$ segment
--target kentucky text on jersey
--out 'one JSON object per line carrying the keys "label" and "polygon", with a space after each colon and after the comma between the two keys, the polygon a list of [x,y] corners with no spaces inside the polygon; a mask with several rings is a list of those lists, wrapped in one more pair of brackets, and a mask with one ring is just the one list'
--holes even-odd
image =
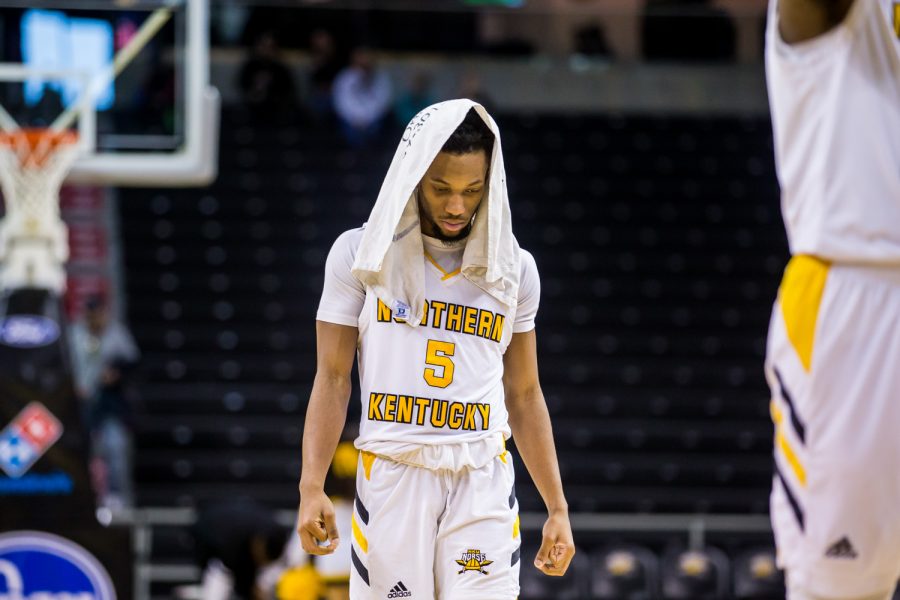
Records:
{"label": "kentucky text on jersey", "polygon": [[368,420],[394,422],[424,426],[428,423],[435,428],[449,428],[455,430],[466,430],[471,431],[488,430],[490,426],[490,405],[482,403],[466,403],[406,395],[391,394],[372,392],[369,397],[368,410]]}
{"label": "kentucky text on jersey", "polygon": [[[434,300],[426,300],[424,304],[424,311],[422,325],[475,336],[501,343],[505,321],[505,315],[478,308]],[[403,323],[404,319],[394,318],[391,309],[379,299],[377,305],[377,321]]]}

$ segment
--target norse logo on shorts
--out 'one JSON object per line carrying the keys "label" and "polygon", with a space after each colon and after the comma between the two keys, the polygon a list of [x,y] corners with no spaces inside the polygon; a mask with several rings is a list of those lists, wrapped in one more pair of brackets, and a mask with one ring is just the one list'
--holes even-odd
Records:
{"label": "norse logo on shorts", "polygon": [[483,569],[494,562],[487,559],[486,555],[477,549],[468,549],[462,554],[462,558],[455,562],[463,568],[457,573],[459,574],[470,571],[477,572],[486,575],[489,573]]}

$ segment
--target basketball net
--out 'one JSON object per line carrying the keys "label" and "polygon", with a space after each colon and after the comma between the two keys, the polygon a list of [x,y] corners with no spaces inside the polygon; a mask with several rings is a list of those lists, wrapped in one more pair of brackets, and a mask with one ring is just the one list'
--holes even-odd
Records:
{"label": "basketball net", "polygon": [[69,256],[67,228],[60,218],[59,193],[62,183],[78,157],[79,146],[77,134],[67,129],[93,101],[99,90],[115,79],[171,17],[171,7],[163,7],[154,11],[126,45],[116,55],[110,68],[97,75],[76,103],[61,114],[47,129],[20,129],[10,115],[0,106],[0,181],[6,206],[6,216],[0,223],[0,293],[23,288],[43,288],[61,295],[65,290],[65,263]]}
{"label": "basketball net", "polygon": [[43,288],[62,295],[66,279],[64,265],[69,256],[68,231],[60,216],[58,199],[61,186],[78,155],[78,137],[74,132],[66,131],[57,132],[50,129],[22,129],[11,132],[0,132],[0,184],[5,202],[6,214],[0,224],[0,291],[28,288]]}

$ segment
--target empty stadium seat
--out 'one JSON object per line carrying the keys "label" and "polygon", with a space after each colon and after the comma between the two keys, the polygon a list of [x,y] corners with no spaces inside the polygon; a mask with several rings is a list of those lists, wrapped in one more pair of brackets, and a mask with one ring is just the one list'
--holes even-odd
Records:
{"label": "empty stadium seat", "polygon": [[657,556],[648,548],[631,545],[618,545],[603,548],[592,553],[591,598],[599,600],[652,600],[656,597],[659,586],[659,568]]}

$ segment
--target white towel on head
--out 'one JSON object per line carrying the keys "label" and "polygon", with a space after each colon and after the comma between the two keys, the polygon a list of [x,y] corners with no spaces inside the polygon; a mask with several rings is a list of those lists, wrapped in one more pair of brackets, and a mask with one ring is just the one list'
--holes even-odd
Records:
{"label": "white towel on head", "polygon": [[433,104],[415,116],[405,130],[365,228],[352,270],[354,276],[373,289],[376,295],[399,315],[408,314],[405,322],[415,327],[422,321],[424,306],[424,250],[415,191],[423,176],[450,136],[463,121],[470,109],[474,108],[494,134],[495,138],[489,170],[487,191],[477,211],[463,254],[461,272],[464,277],[506,305],[513,307],[517,304],[520,270],[519,246],[513,234],[499,131],[495,122],[481,105],[465,98]]}

